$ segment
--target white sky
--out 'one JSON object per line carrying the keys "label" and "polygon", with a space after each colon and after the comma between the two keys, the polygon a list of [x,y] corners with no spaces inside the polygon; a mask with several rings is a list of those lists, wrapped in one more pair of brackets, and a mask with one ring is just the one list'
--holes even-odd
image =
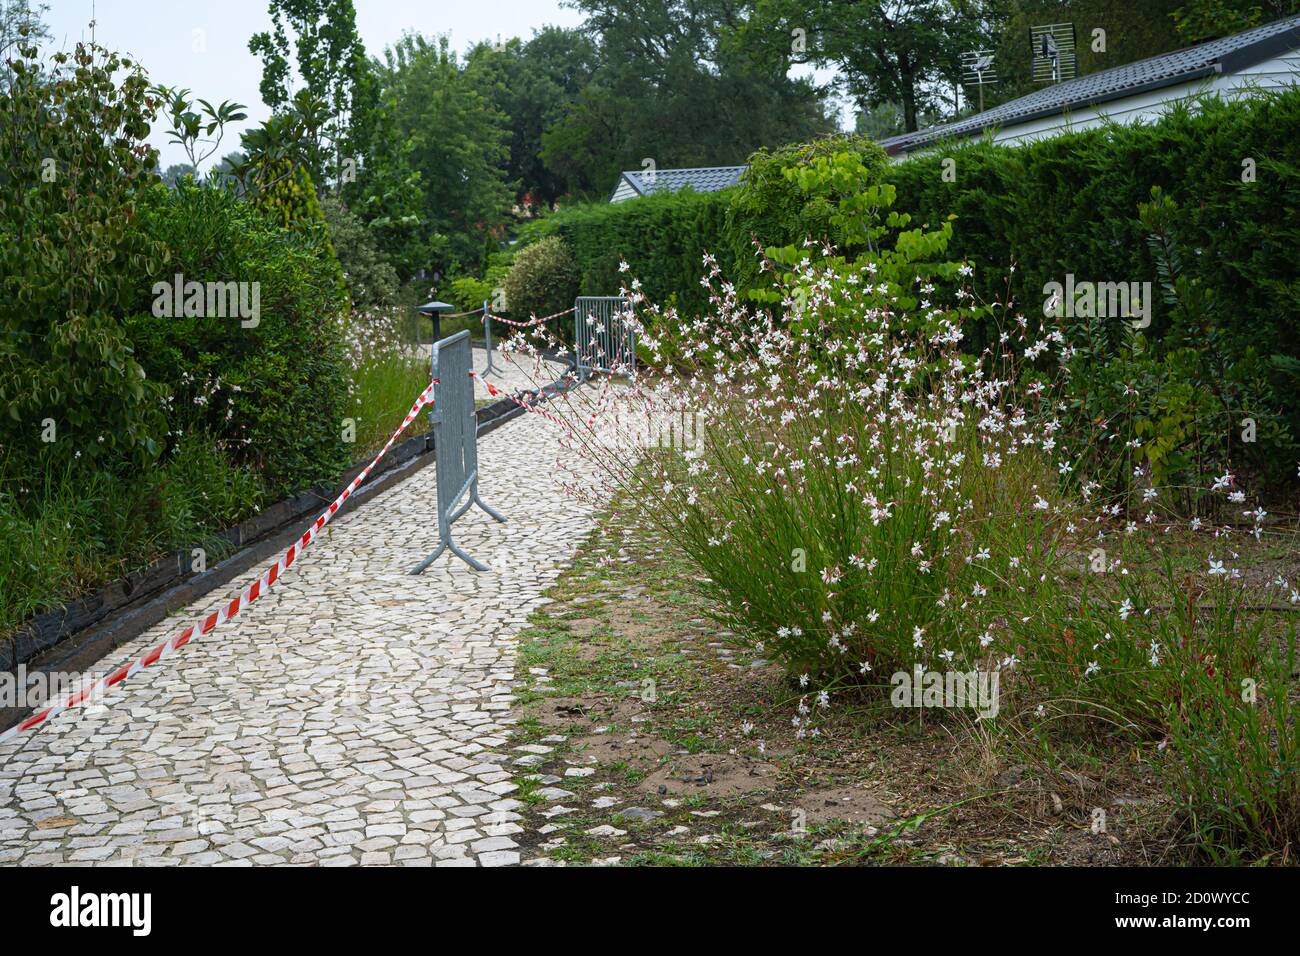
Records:
{"label": "white sky", "polygon": [[[193,95],[214,101],[230,100],[248,105],[249,121],[229,131],[213,161],[238,148],[240,131],[263,121],[270,113],[260,99],[261,60],[247,50],[250,36],[271,27],[267,0],[48,0],[50,7],[45,19],[54,37],[53,47],[72,47],[78,40],[90,38],[90,21],[96,20],[95,39],[106,47],[137,58],[155,83],[191,89]],[[527,37],[546,24],[575,27],[583,22],[579,12],[561,6],[559,0],[355,0],[358,30],[369,54],[378,56],[408,30],[430,35],[450,33],[453,49],[463,52],[480,39]],[[156,123],[150,142],[161,151],[162,168],[186,160],[182,149],[167,142],[165,131]]]}

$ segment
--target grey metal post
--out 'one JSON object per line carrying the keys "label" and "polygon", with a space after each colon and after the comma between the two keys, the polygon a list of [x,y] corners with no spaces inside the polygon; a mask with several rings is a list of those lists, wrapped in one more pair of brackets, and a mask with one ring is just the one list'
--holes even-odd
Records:
{"label": "grey metal post", "polygon": [[433,345],[431,366],[434,389],[434,405],[430,413],[434,444],[437,486],[436,505],[439,542],[437,549],[410,573],[417,576],[449,549],[477,571],[488,571],[487,567],[459,547],[452,538],[450,526],[475,504],[498,522],[506,522],[506,518],[481,500],[478,492],[477,431],[472,373],[473,359],[469,331],[464,330]]}
{"label": "grey metal post", "polygon": [[491,335],[491,317],[489,301],[485,300],[483,307],[483,320],[485,347],[487,354],[487,364],[483,373],[483,378],[494,374],[500,377],[502,373],[494,366],[493,355],[493,349]]}

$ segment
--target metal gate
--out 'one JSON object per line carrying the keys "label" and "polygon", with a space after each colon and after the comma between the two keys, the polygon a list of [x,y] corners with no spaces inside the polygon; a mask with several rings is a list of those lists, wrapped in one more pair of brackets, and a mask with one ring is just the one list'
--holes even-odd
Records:
{"label": "metal gate", "polygon": [[579,380],[585,380],[592,371],[630,375],[634,374],[636,369],[635,332],[631,321],[630,302],[626,297],[615,296],[611,297],[580,297],[575,300],[575,360]]}
{"label": "metal gate", "polygon": [[434,405],[430,413],[435,452],[438,541],[438,548],[410,573],[421,574],[448,548],[477,571],[487,571],[487,567],[459,547],[452,538],[452,524],[476,504],[498,522],[505,522],[506,518],[482,501],[478,494],[477,425],[469,330],[464,330],[434,344],[432,352],[432,370]]}

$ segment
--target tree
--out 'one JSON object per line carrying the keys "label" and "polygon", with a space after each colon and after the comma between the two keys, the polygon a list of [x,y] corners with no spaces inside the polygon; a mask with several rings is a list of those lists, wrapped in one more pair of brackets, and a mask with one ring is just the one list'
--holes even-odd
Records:
{"label": "tree", "polygon": [[547,26],[526,42],[516,38],[500,45],[478,44],[467,56],[466,73],[476,87],[488,95],[497,109],[507,117],[510,130],[509,155],[506,173],[518,196],[524,203],[548,206],[566,192],[566,176],[547,166],[543,156],[543,134],[577,104],[599,65],[598,47],[584,31]]}
{"label": "tree", "polygon": [[1001,0],[754,0],[752,14],[737,26],[738,41],[755,58],[837,67],[846,90],[864,112],[884,103],[897,103],[902,109],[904,130],[915,131],[921,111],[940,108],[950,99],[960,71],[960,53],[989,45]]}
{"label": "tree", "polygon": [[397,104],[395,95],[385,91],[375,112],[370,137],[370,147],[355,182],[344,186],[342,195],[352,211],[363,221],[404,282],[445,255],[447,238],[427,228],[425,222],[425,195],[421,182],[422,177],[412,161],[415,147],[412,137],[400,129],[395,118]]}
{"label": "tree", "polygon": [[178,90],[161,85],[151,88],[150,94],[161,100],[170,128],[168,135],[170,142],[183,148],[189,160],[188,167],[195,175],[203,162],[219,151],[227,125],[245,120],[247,116],[244,105],[227,101],[215,106],[205,99],[191,100],[189,89]]}
{"label": "tree", "polygon": [[50,38],[50,34],[42,19],[43,14],[49,10],[48,4],[40,3],[34,5],[28,0],[0,0],[0,93],[6,92],[12,81],[12,71],[9,65],[10,57],[15,53],[21,40],[37,44]]}
{"label": "tree", "polygon": [[35,44],[20,41],[13,62],[13,83],[0,96],[0,331],[0,435],[0,443],[15,462],[40,465],[48,476],[51,465],[108,460],[146,465],[158,455],[162,408],[158,387],[146,379],[120,320],[144,299],[143,277],[155,274],[165,250],[140,228],[139,198],[157,183],[157,152],[146,143],[155,111],[146,76],[135,62],[92,44],[77,44],[73,53],[58,52],[42,65]]}
{"label": "tree", "polygon": [[385,103],[382,113],[390,126],[388,159],[396,164],[391,175],[400,176],[401,163],[419,173],[421,241],[428,253],[420,266],[446,273],[456,268],[480,269],[487,255],[502,239],[512,197],[504,173],[509,159],[507,118],[494,107],[490,98],[472,83],[460,66],[445,36],[434,41],[409,33],[385,52],[385,62],[377,68]]}
{"label": "tree", "polygon": [[1300,11],[1300,0],[1187,0],[1172,15],[1178,33],[1185,41],[1195,43],[1233,34]]}
{"label": "tree", "polygon": [[619,169],[641,169],[648,158],[659,168],[741,164],[757,147],[810,138],[833,127],[824,107],[824,91],[807,81],[789,78],[788,63],[754,57],[734,40],[748,5],[730,0],[576,0],[575,5],[587,15],[586,31],[599,37],[600,64],[591,81],[564,116],[543,134],[543,153],[548,169],[565,177],[572,192],[605,194],[612,186]]}
{"label": "tree", "polygon": [[162,182],[170,188],[176,188],[177,185],[183,178],[196,176],[196,171],[194,167],[187,163],[171,164],[161,175]]}
{"label": "tree", "polygon": [[372,69],[356,27],[356,18],[353,0],[269,0],[274,31],[255,34],[249,41],[249,51],[262,56],[264,70],[259,90],[266,105],[277,112],[295,102],[294,67],[304,89],[323,102],[326,113],[322,123],[313,130],[308,159],[309,171],[316,182],[323,185],[342,177],[344,158],[357,161],[365,152],[377,91]]}
{"label": "tree", "polygon": [[[1127,0],[1006,0],[996,42],[998,84],[985,89],[986,105],[990,107],[1029,93],[1043,85],[1030,78],[1031,54],[1029,34],[1031,26],[1063,22],[1074,23],[1077,39],[1077,68],[1080,76],[1172,51],[1188,42],[1177,35],[1172,14],[1183,0],[1144,0],[1140,5]],[[1094,34],[1099,28],[1105,35]]]}
{"label": "tree", "polygon": [[378,245],[373,232],[336,196],[322,198],[320,203],[335,253],[344,271],[352,302],[356,307],[384,306],[396,304],[399,277]]}

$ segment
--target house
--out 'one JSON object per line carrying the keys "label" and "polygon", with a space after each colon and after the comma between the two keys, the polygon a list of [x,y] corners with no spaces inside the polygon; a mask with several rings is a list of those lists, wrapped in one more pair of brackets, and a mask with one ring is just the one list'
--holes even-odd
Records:
{"label": "house", "polygon": [[1205,93],[1218,93],[1226,97],[1246,95],[1252,90],[1289,87],[1300,81],[1300,14],[1227,37],[1054,84],[988,110],[952,122],[882,140],[880,144],[896,161],[945,141],[961,141],[991,134],[993,142],[1015,144],[1094,127],[1108,121],[1128,124],[1156,120],[1172,104]]}
{"label": "house", "polygon": [[712,192],[721,190],[738,184],[746,166],[731,166],[727,167],[711,167],[625,171],[621,173],[618,182],[609,199],[609,203],[616,203],[641,196],[662,192],[675,192],[685,188],[690,188],[697,192]]}

